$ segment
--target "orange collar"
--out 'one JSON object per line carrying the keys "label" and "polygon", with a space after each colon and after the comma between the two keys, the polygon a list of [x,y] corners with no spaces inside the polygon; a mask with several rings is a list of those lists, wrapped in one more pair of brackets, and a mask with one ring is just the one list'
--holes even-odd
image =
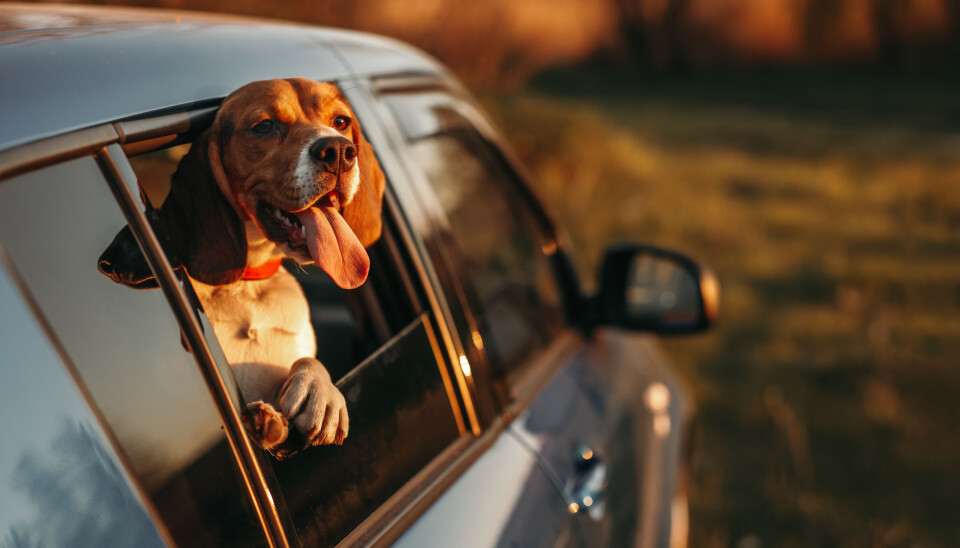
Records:
{"label": "orange collar", "polygon": [[245,267],[242,277],[245,280],[259,280],[271,277],[280,269],[282,259],[277,259],[269,260],[261,265],[253,267],[249,266]]}

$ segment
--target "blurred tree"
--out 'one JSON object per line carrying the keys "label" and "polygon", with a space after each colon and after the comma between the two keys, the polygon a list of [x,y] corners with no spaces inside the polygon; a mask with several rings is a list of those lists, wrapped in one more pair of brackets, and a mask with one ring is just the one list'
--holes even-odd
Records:
{"label": "blurred tree", "polygon": [[898,21],[902,16],[909,0],[875,0],[873,8],[873,22],[878,58],[882,65],[889,67],[897,67],[902,64],[904,56],[904,45],[898,27]]}
{"label": "blurred tree", "polygon": [[626,57],[631,63],[639,65],[661,64],[676,70],[683,70],[688,66],[689,61],[684,32],[684,27],[691,0],[662,0],[658,2],[650,2],[646,0],[612,0],[620,37]]}
{"label": "blurred tree", "polygon": [[623,42],[626,54],[630,61],[638,64],[650,62],[649,31],[644,13],[645,0],[611,0],[616,14],[616,19],[619,29],[619,34]]}
{"label": "blurred tree", "polygon": [[948,20],[948,38],[950,41],[951,54],[952,60],[956,61],[960,55],[960,1],[956,0],[947,0],[946,5]]}
{"label": "blurred tree", "polygon": [[683,29],[691,3],[690,0],[674,0],[669,2],[663,20],[663,35],[666,46],[667,64],[674,70],[680,72],[687,70],[690,61]]}
{"label": "blurred tree", "polygon": [[829,48],[830,38],[841,24],[845,5],[844,0],[809,0],[806,7],[804,26],[804,32],[806,51],[807,55],[815,58],[824,56]]}

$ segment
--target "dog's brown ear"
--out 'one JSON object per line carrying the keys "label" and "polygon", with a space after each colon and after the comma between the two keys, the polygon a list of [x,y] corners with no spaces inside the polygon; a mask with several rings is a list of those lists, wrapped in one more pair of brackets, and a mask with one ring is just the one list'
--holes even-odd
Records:
{"label": "dog's brown ear", "polygon": [[363,135],[359,127],[355,124],[353,132],[354,141],[357,147],[360,176],[358,191],[349,205],[344,208],[343,215],[348,224],[353,230],[364,247],[369,247],[380,237],[382,225],[381,214],[382,199],[385,187],[385,178],[372,147]]}
{"label": "dog's brown ear", "polygon": [[223,194],[216,180],[217,175],[223,176],[220,154],[221,131],[231,129],[216,126],[201,134],[181,161],[171,180],[170,193],[158,211],[158,216],[168,238],[168,255],[176,255],[190,276],[208,285],[221,285],[235,282],[242,276],[246,262],[247,249],[244,228],[241,219]]}

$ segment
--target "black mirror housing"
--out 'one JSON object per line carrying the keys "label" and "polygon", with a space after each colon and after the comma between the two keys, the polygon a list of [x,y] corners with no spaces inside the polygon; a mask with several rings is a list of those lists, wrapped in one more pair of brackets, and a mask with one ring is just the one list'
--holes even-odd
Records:
{"label": "black mirror housing", "polygon": [[689,258],[676,252],[647,245],[627,244],[611,246],[607,251],[600,272],[600,286],[596,301],[599,324],[662,334],[676,334],[696,332],[707,328],[713,324],[717,316],[719,305],[719,283],[711,271]]}

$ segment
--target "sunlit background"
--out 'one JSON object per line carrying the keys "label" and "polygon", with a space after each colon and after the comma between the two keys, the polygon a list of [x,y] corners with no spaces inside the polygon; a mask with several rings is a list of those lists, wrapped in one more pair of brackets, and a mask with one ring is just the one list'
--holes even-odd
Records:
{"label": "sunlit background", "polygon": [[960,2],[953,0],[641,0],[335,1],[171,0],[133,4],[236,13],[365,30],[405,39],[440,59],[474,90],[531,171],[535,188],[568,231],[589,281],[608,242],[627,239],[671,246],[712,265],[723,285],[722,320],[713,333],[665,341],[697,407],[691,434],[692,467],[684,480],[690,499],[690,546],[956,546],[960,539],[957,505],[960,488],[960,371],[954,363],[960,348]]}

